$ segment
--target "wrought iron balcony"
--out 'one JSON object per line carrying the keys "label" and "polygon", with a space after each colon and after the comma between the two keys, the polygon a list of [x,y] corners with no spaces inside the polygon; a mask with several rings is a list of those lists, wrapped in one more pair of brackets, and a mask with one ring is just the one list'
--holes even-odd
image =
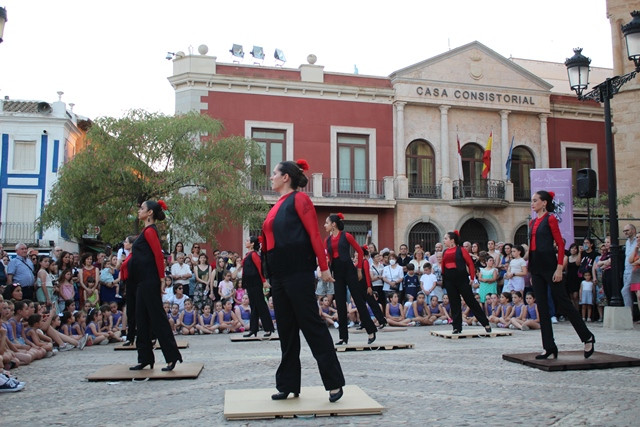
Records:
{"label": "wrought iron balcony", "polygon": [[506,186],[505,182],[500,180],[479,179],[470,182],[458,180],[453,182],[453,199],[452,204],[463,206],[471,205],[478,206],[479,204],[488,207],[505,207],[509,204],[506,199]]}
{"label": "wrought iron balcony", "polygon": [[425,184],[409,184],[408,189],[408,194],[409,198],[415,198],[438,199],[442,199],[442,185],[440,184],[433,185]]}
{"label": "wrought iron balcony", "polygon": [[5,222],[0,224],[0,241],[4,244],[11,244],[24,243],[30,245],[38,243],[37,234],[37,229],[35,223],[31,222]]}
{"label": "wrought iron balcony", "polygon": [[383,180],[346,179],[330,178],[322,178],[322,193],[323,197],[365,198],[384,199],[385,197],[384,184]]}
{"label": "wrought iron balcony", "polygon": [[526,202],[530,201],[531,197],[531,189],[529,188],[523,188],[515,187],[514,185],[514,201],[522,202]]}

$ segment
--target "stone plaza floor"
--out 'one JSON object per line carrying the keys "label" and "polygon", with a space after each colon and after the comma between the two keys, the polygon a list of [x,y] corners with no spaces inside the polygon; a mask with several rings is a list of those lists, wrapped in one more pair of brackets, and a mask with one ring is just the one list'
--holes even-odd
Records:
{"label": "stone plaza floor", "polygon": [[[465,425],[502,426],[519,424],[535,426],[551,425],[564,426],[592,425],[599,426],[623,426],[638,425],[639,409],[640,367],[579,371],[547,372],[502,360],[502,353],[541,352],[540,331],[514,331],[512,336],[489,338],[446,339],[430,335],[432,329],[450,330],[450,326],[412,327],[402,332],[378,333],[378,342],[401,341],[416,344],[414,349],[340,352],[338,356],[348,384],[355,384],[386,408],[382,415],[240,421],[226,421],[223,415],[225,389],[273,388],[275,371],[280,359],[279,341],[231,343],[228,335],[177,337],[189,340],[189,348],[181,350],[184,361],[205,363],[199,378],[192,380],[130,382],[89,382],[84,378],[106,364],[136,364],[136,353],[132,351],[114,351],[114,345],[86,347],[84,351],[68,351],[15,370],[14,374],[28,383],[22,392],[0,394],[0,426],[75,425],[314,425],[395,425],[400,424],[461,426]],[[597,338],[596,351],[640,358],[640,326],[624,331],[605,329],[598,323],[588,323]],[[560,351],[581,350],[583,347],[568,321],[553,326]],[[321,386],[317,366],[304,339],[301,355],[304,386]],[[350,343],[366,342],[367,334],[350,334]],[[157,365],[164,366],[161,351],[155,351]],[[337,330],[331,329],[332,336],[337,342]]]}

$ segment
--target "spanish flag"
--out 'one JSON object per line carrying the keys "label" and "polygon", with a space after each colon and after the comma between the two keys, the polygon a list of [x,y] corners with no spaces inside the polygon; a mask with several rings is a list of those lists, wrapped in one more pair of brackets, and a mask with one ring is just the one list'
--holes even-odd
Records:
{"label": "spanish flag", "polygon": [[489,175],[491,167],[491,153],[493,136],[492,138],[492,132],[491,132],[488,140],[486,148],[483,154],[483,161],[482,178],[487,179]]}

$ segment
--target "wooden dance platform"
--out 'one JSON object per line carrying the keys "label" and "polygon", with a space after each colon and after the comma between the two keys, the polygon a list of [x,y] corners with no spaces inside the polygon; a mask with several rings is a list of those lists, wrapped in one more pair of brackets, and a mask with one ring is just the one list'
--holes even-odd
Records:
{"label": "wooden dance platform", "polygon": [[[124,346],[123,343],[117,343],[114,348],[115,351],[120,351],[137,350],[137,348],[135,344],[131,346]],[[187,340],[176,340],[177,345],[179,349],[189,348],[188,347],[189,345]],[[157,341],[155,345],[154,344],[154,349],[160,349],[160,345]]]}
{"label": "wooden dance platform", "polygon": [[241,335],[230,335],[230,340],[233,342],[240,342],[263,341],[279,341],[279,337],[277,334],[273,334],[269,337],[265,337],[258,335],[259,336],[244,337]]}
{"label": "wooden dance platform", "polygon": [[278,391],[274,388],[262,389],[241,389],[225,391],[224,415],[227,420],[244,420],[278,418],[308,418],[324,416],[353,415],[373,415],[382,414],[384,407],[367,395],[362,389],[354,385],[348,385],[344,388],[344,395],[339,401],[332,403],[328,401],[329,392],[322,387],[302,387],[299,398],[293,398],[291,394],[287,400],[273,401],[270,396]]}
{"label": "wooden dance platform", "polygon": [[471,328],[467,329],[463,329],[460,334],[453,334],[452,330],[435,330],[431,331],[431,335],[455,340],[465,338],[490,337],[507,336],[511,336],[512,332],[509,330],[499,330],[493,329],[492,332],[488,333],[482,328]]}
{"label": "wooden dance platform", "polygon": [[640,359],[595,351],[593,355],[588,359],[584,358],[583,350],[579,351],[564,351],[558,353],[558,359],[546,359],[539,360],[534,357],[540,353],[531,353],[503,354],[502,358],[507,361],[518,363],[531,367],[547,371],[585,370],[596,369],[603,369],[640,366]]}
{"label": "wooden dance platform", "polygon": [[165,372],[160,369],[167,365],[163,362],[161,363],[156,363],[153,369],[146,368],[138,371],[132,371],[128,368],[133,365],[108,365],[91,374],[86,377],[88,381],[108,381],[158,379],[164,380],[187,379],[194,379],[198,377],[204,366],[202,363],[177,363],[173,371]]}
{"label": "wooden dance platform", "polygon": [[397,341],[376,341],[372,344],[362,343],[353,343],[345,345],[336,345],[335,347],[336,351],[340,352],[351,351],[363,351],[367,350],[371,351],[378,350],[386,350],[407,349],[411,349],[416,346],[412,343],[408,343]]}
{"label": "wooden dance platform", "polygon": [[[377,330],[377,333],[386,332],[397,332],[406,331],[408,327],[396,327],[386,326],[385,328]],[[356,329],[354,330],[349,330],[349,333],[354,333],[358,334],[363,333],[367,333],[365,329],[361,329],[361,330]]]}

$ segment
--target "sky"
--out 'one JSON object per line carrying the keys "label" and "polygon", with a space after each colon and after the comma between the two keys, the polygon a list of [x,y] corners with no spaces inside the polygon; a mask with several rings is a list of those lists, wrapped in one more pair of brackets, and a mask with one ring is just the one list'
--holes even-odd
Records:
{"label": "sky", "polygon": [[262,46],[267,54],[264,66],[274,66],[273,51],[281,48],[287,60],[283,67],[297,69],[312,52],[327,72],[354,73],[356,67],[360,75],[387,76],[395,71],[476,40],[504,56],[556,62],[563,62],[573,54],[572,48],[582,47],[594,66],[612,68],[611,30],[606,14],[606,0],[474,0],[394,0],[328,0],[320,1],[288,0],[254,1],[250,0],[218,1],[110,0],[0,0],[0,6],[6,7],[8,17],[0,50],[0,96],[16,100],[57,101],[57,91],[63,91],[62,101],[75,104],[74,113],[91,118],[102,116],[120,117],[134,107],[167,114],[174,114],[174,92],[167,79],[172,73],[172,61],[165,59],[168,51],[198,54],[198,46],[208,45],[208,55],[217,56],[217,62],[233,62],[229,51],[234,43],[244,45],[245,63],[252,64],[250,52],[253,45]]}

